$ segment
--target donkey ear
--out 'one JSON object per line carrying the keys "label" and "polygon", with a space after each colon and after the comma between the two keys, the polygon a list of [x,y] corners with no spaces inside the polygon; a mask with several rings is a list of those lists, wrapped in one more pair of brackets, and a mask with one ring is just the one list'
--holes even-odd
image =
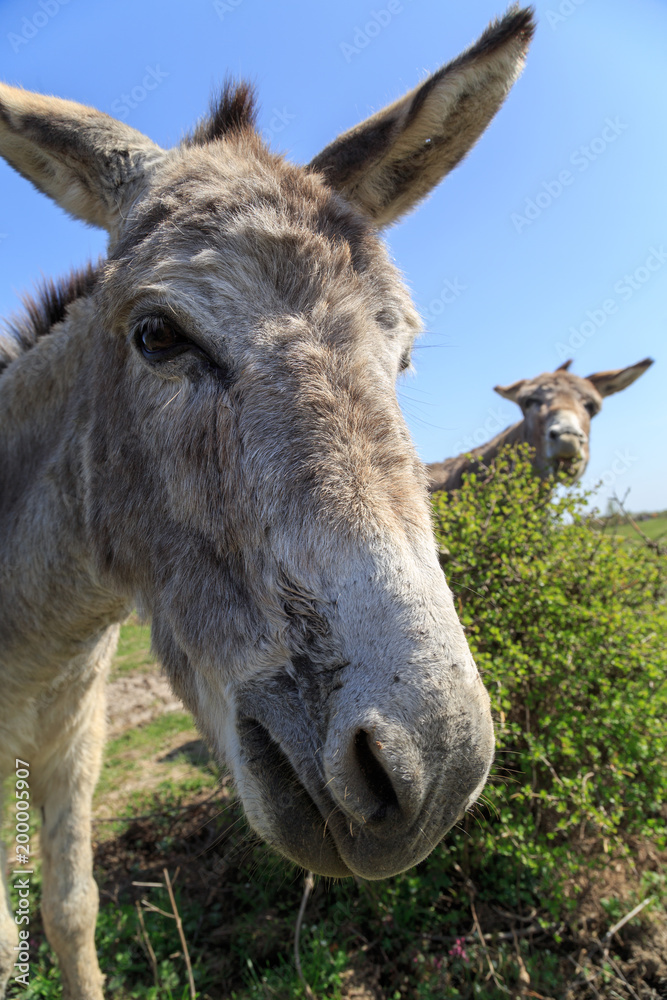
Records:
{"label": "donkey ear", "polygon": [[517,402],[518,395],[525,384],[527,380],[525,378],[507,386],[494,386],[494,391],[503,397],[513,402]]}
{"label": "donkey ear", "polygon": [[642,361],[626,368],[596,373],[587,376],[587,380],[591,382],[602,397],[609,396],[626,388],[639,378],[653,363],[653,359],[647,358]]}
{"label": "donkey ear", "polygon": [[114,233],[129,207],[145,190],[148,173],[167,154],[140,133],[102,113],[77,103],[32,93],[0,83],[0,154],[20,173],[72,215]]}
{"label": "donkey ear", "polygon": [[554,372],[564,371],[568,371],[570,367],[573,362],[573,359],[568,359],[556,368]]}
{"label": "donkey ear", "polygon": [[310,162],[309,168],[324,175],[327,182],[370,216],[378,227],[390,224],[415,206],[472,148],[502,104],[523,67],[526,52],[534,30],[533,11],[514,5],[504,18],[491,24],[476,44],[401,99],[339,137]]}

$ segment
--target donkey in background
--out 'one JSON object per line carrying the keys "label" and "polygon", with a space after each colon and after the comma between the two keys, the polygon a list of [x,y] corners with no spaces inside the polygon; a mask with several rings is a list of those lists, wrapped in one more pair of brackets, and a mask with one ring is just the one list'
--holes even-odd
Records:
{"label": "donkey in background", "polygon": [[455,490],[460,488],[465,474],[493,461],[504,446],[522,443],[530,445],[534,452],[533,465],[536,474],[543,478],[558,472],[565,472],[573,483],[579,480],[587,467],[590,455],[590,426],[592,418],[600,411],[603,398],[627,388],[649,368],[654,361],[648,358],[626,368],[595,373],[583,378],[570,373],[571,358],[552,373],[544,373],[532,379],[522,379],[508,386],[496,386],[493,391],[519,405],[523,415],[522,420],[504,430],[484,445],[438,463],[426,465],[430,492]]}
{"label": "donkey in background", "polygon": [[[42,813],[43,924],[60,961],[66,997],[101,1000],[103,979],[93,944],[98,896],[92,873],[90,810],[104,739],[105,679],[122,620],[135,605],[151,618],[153,649],[207,739],[232,774],[252,827],[287,858],[321,874],[382,879],[422,860],[479,795],[493,759],[493,731],[488,702],[436,557],[425,479],[396,400],[395,381],[408,364],[420,319],[376,232],[413,208],[477,141],[518,77],[533,30],[532,12],[514,7],[478,43],[403,98],[337,139],[304,168],[289,165],[264,146],[256,130],[249,88],[226,88],[206,119],[175,149],[164,150],[134,130],[88,107],[0,85],[0,154],[68,212],[109,232],[108,259],[47,290],[0,342],[0,759],[2,776],[14,773],[16,758],[28,762],[31,806]],[[17,927],[5,895],[0,910],[0,992],[15,971]]]}

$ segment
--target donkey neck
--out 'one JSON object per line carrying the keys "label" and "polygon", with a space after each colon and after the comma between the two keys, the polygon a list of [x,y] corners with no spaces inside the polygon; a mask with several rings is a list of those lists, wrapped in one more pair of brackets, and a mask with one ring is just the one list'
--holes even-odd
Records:
{"label": "donkey neck", "polygon": [[470,451],[448,459],[440,463],[432,463],[426,466],[429,479],[429,488],[432,493],[441,490],[451,491],[460,488],[464,474],[478,467],[481,463],[487,465],[493,461],[503,447],[520,443],[525,441],[526,423],[522,420],[504,430],[484,444]]}
{"label": "donkey neck", "polygon": [[19,648],[29,671],[31,663],[43,671],[48,662],[55,668],[85,652],[107,626],[122,619],[131,602],[100,581],[93,565],[83,514],[83,473],[82,438],[93,393],[86,376],[95,339],[89,323],[82,322],[87,309],[75,302],[66,321],[12,363],[0,378],[0,620],[0,647],[14,654]]}
{"label": "donkey neck", "polygon": [[493,461],[504,446],[519,444],[525,441],[525,435],[526,425],[523,419],[518,422],[505,429],[489,441],[482,445],[474,449],[470,452],[471,460],[470,464],[474,464],[482,461],[485,465]]}

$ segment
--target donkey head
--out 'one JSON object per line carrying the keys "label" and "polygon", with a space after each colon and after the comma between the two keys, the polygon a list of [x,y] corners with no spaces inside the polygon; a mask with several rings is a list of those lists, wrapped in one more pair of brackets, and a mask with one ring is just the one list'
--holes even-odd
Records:
{"label": "donkey head", "polygon": [[290,166],[266,148],[255,131],[249,90],[227,88],[206,119],[175,149],[165,151],[132,129],[89,108],[4,87],[0,88],[0,150],[10,163],[72,214],[109,230],[111,247],[91,295],[72,305],[61,336],[76,339],[84,400],[76,415],[83,434],[84,523],[100,580],[150,613],[154,648],[178,691],[232,772],[252,826],[287,857],[320,873],[378,878],[405,869],[426,855],[481,791],[491,763],[494,743],[488,702],[435,554],[424,477],[397,403],[395,381],[408,362],[420,319],[376,232],[410,209],[471,149],[519,75],[532,30],[531,12],[514,8],[469,50],[396,103],[336,140],[305,168]]}
{"label": "donkey head", "polygon": [[590,457],[589,441],[591,419],[600,411],[603,398],[627,388],[649,368],[653,360],[645,359],[637,364],[621,369],[596,373],[583,378],[568,372],[571,360],[565,361],[554,373],[545,373],[533,379],[520,380],[506,387],[496,386],[495,391],[505,398],[517,403],[521,407],[525,424],[525,439],[535,450],[534,465],[539,475],[545,477],[558,471],[566,473],[575,482],[583,475]]}

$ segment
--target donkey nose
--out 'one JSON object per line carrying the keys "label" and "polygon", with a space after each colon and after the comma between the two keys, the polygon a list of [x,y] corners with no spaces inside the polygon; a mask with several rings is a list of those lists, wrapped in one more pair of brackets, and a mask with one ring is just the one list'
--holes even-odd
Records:
{"label": "donkey nose", "polygon": [[566,428],[560,427],[556,427],[549,430],[549,437],[553,440],[563,439],[565,440],[570,439],[583,440],[585,436],[582,432],[576,429],[568,427]]}
{"label": "donkey nose", "polygon": [[359,729],[354,737],[353,750],[353,766],[349,776],[353,786],[355,797],[370,814],[364,817],[367,822],[377,823],[383,821],[387,815],[400,809],[399,798],[391,774],[391,769],[388,763],[383,757],[383,749],[381,741],[376,739],[364,729]]}
{"label": "donkey nose", "polygon": [[375,726],[365,726],[352,731],[341,740],[328,762],[329,779],[327,790],[345,814],[358,823],[373,828],[378,835],[385,826],[393,828],[399,818],[408,822],[419,812],[423,797],[417,761],[412,761],[410,751],[403,742],[399,756],[386,744]]}
{"label": "donkey nose", "polygon": [[561,458],[567,458],[578,457],[581,453],[581,447],[584,440],[584,434],[569,428],[565,429],[553,428],[549,432],[549,437],[556,447],[555,456]]}

